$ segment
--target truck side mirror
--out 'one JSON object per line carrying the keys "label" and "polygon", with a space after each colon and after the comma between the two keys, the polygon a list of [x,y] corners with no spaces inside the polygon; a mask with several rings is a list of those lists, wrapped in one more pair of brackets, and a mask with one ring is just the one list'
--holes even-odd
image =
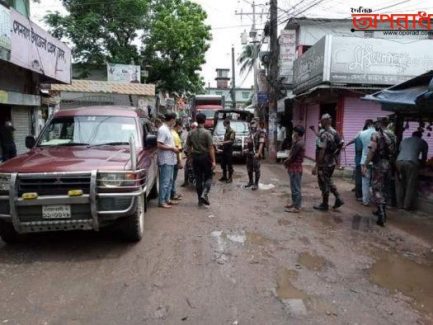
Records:
{"label": "truck side mirror", "polygon": [[157,147],[157,136],[152,134],[150,134],[146,136],[145,141],[145,147],[148,148],[153,148]]}
{"label": "truck side mirror", "polygon": [[25,139],[25,144],[26,148],[31,149],[36,145],[36,140],[34,136],[27,136]]}

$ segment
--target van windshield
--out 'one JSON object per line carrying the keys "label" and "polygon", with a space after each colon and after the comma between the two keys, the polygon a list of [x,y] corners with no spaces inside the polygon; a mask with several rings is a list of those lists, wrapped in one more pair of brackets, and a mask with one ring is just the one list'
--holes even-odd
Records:
{"label": "van windshield", "polygon": [[[237,136],[243,136],[248,135],[249,131],[249,126],[247,122],[243,121],[232,121],[231,120],[230,125],[236,133]],[[225,133],[225,129],[223,124],[223,120],[219,120],[215,129],[215,135],[220,136],[224,135]]]}
{"label": "van windshield", "polygon": [[76,116],[74,117],[62,117],[54,118],[44,130],[39,140],[38,146],[55,146],[104,145],[102,144],[119,145],[128,144],[131,136],[135,137],[134,138],[138,147],[139,141],[135,119],[130,117],[110,116]]}

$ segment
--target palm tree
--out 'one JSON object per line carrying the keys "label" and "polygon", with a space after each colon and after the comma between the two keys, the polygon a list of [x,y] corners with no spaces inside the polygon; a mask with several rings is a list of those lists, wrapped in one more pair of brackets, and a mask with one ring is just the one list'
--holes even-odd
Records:
{"label": "palm tree", "polygon": [[245,45],[242,52],[238,58],[238,63],[242,65],[241,66],[240,70],[241,74],[245,73],[248,75],[257,63],[259,56],[261,45],[260,43],[251,43],[253,44],[249,44]]}

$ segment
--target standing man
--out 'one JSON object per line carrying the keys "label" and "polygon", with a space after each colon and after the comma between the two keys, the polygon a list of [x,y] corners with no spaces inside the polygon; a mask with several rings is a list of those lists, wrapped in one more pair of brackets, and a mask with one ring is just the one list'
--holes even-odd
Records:
{"label": "standing man", "polygon": [[180,151],[176,148],[173,136],[170,129],[175,125],[176,116],[174,113],[167,113],[164,117],[164,123],[159,127],[157,136],[158,148],[159,183],[160,184],[159,203],[159,207],[164,208],[172,208],[172,205],[178,204],[170,200],[171,193],[173,185],[174,168],[178,163],[177,153]]}
{"label": "standing man", "polygon": [[278,151],[282,151],[283,149],[283,144],[286,138],[286,128],[280,123],[278,124],[277,133],[277,149]]}
{"label": "standing man", "polygon": [[182,130],[182,124],[181,120],[176,120],[175,124],[171,131],[174,140],[175,146],[178,150],[177,157],[177,163],[174,167],[173,178],[171,192],[171,201],[177,201],[181,200],[181,195],[176,192],[176,182],[178,174],[178,171],[183,168],[182,163],[182,143],[181,138],[179,134]]}
{"label": "standing man", "polygon": [[366,129],[361,132],[359,137],[362,143],[362,154],[360,163],[361,165],[361,170],[363,165],[365,165],[365,169],[362,172],[362,203],[364,206],[368,206],[370,202],[371,175],[372,163],[365,164],[368,154],[372,135],[376,132],[373,120],[368,119],[365,124]]}
{"label": "standing man", "polygon": [[[264,152],[264,148],[266,140],[266,133],[262,128],[258,129],[258,125],[256,120],[252,120],[250,124],[250,134],[246,141],[247,151],[246,158],[246,162],[249,181],[245,187],[247,188],[251,187],[254,191],[258,189],[261,172],[260,171],[260,161],[263,157]],[[255,177],[253,182],[253,172]]]}
{"label": "standing man", "polygon": [[[221,160],[221,166],[223,174],[219,181],[228,183],[232,183],[232,178],[234,170],[233,169],[233,146],[235,139],[236,135],[235,131],[231,128],[230,123],[230,119],[226,118],[223,123],[226,130],[225,133],[223,142],[221,144],[223,148]],[[227,170],[228,172],[228,179],[227,176]]]}
{"label": "standing man", "polygon": [[293,144],[289,156],[285,161],[284,164],[287,168],[290,180],[292,203],[286,206],[286,212],[299,213],[302,206],[302,192],[301,188],[303,168],[302,165],[304,159],[305,149],[304,141],[302,139],[305,132],[304,128],[301,126],[296,126],[293,130]]}
{"label": "standing man", "polygon": [[196,181],[196,188],[198,199],[198,205],[201,206],[206,205],[206,206],[210,205],[208,195],[210,191],[212,182],[212,172],[216,165],[215,154],[212,137],[209,131],[204,128],[204,126],[206,119],[206,115],[200,113],[195,117],[198,124],[197,128],[191,131],[188,137],[187,142],[189,153],[192,155],[194,174]]}
{"label": "standing man", "polygon": [[340,143],[336,140],[340,138],[335,129],[332,128],[331,123],[331,116],[328,114],[324,114],[321,118],[321,124],[323,131],[320,135],[316,160],[316,165],[313,169],[313,174],[317,174],[319,187],[322,193],[322,204],[314,206],[314,209],[322,211],[329,211],[329,193],[332,193],[335,197],[335,202],[333,208],[336,209],[340,207],[344,204],[336,187],[332,180],[333,173],[335,169],[337,157]]}
{"label": "standing man", "polygon": [[17,155],[16,147],[13,134],[15,130],[15,129],[10,121],[6,121],[4,125],[0,129],[0,140],[2,149],[3,161],[6,161],[13,158]]}
{"label": "standing man", "polygon": [[[374,130],[373,126],[373,120],[367,119],[365,122],[363,129],[359,132],[357,134],[353,139],[344,146],[344,150],[348,146],[354,143],[355,145],[355,159],[354,157],[355,163],[355,195],[358,201],[363,201],[362,178],[362,173],[361,162],[363,155],[363,143],[361,137],[362,132],[372,127],[372,130]],[[368,148],[369,140],[367,140],[366,147],[365,157],[366,159]],[[367,138],[367,139],[371,139],[371,132]]]}
{"label": "standing man", "polygon": [[386,220],[386,198],[385,194],[386,190],[386,179],[390,174],[391,164],[390,162],[395,152],[395,145],[394,138],[386,131],[387,119],[384,117],[380,117],[375,124],[376,131],[372,134],[367,157],[363,165],[362,166],[363,174],[365,174],[369,163],[372,162],[372,186],[373,198],[377,207],[377,211],[372,213],[378,217],[377,224],[382,227],[385,226]]}
{"label": "standing man", "polygon": [[[427,159],[428,149],[428,145],[426,141],[422,139],[422,134],[419,130],[413,133],[412,136],[404,139],[400,145],[400,151],[396,163],[397,170],[396,185],[397,204],[399,209],[412,210],[414,206],[416,199],[418,180],[418,174],[420,166],[424,164]],[[421,161],[419,158],[421,153]]]}

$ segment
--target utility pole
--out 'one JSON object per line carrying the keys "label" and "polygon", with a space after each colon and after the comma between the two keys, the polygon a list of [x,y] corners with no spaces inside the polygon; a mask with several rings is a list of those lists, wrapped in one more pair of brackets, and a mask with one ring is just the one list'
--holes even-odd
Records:
{"label": "utility pole", "polygon": [[234,110],[236,107],[236,88],[235,69],[235,50],[233,44],[232,47],[232,88],[231,90],[232,106]]}
{"label": "utility pole", "polygon": [[268,135],[269,133],[269,157],[271,161],[276,161],[277,155],[277,108],[278,66],[278,57],[279,53],[278,40],[278,33],[277,29],[278,23],[278,5],[277,0],[270,0],[270,60],[269,81],[270,85],[269,102]]}
{"label": "utility pole", "polygon": [[[253,61],[254,87],[254,92],[256,97],[258,93],[257,71],[258,72],[257,66],[258,62],[259,53],[255,53],[259,51],[258,46],[259,41],[257,40],[256,19],[256,5],[254,0],[251,5],[252,7],[252,12],[235,12],[235,14],[241,16],[241,18],[244,16],[252,16],[252,25],[251,30],[249,35],[252,39],[253,40],[249,43],[254,45],[253,46],[254,51],[253,56],[254,63]],[[263,15],[263,12],[262,14],[259,15]]]}

